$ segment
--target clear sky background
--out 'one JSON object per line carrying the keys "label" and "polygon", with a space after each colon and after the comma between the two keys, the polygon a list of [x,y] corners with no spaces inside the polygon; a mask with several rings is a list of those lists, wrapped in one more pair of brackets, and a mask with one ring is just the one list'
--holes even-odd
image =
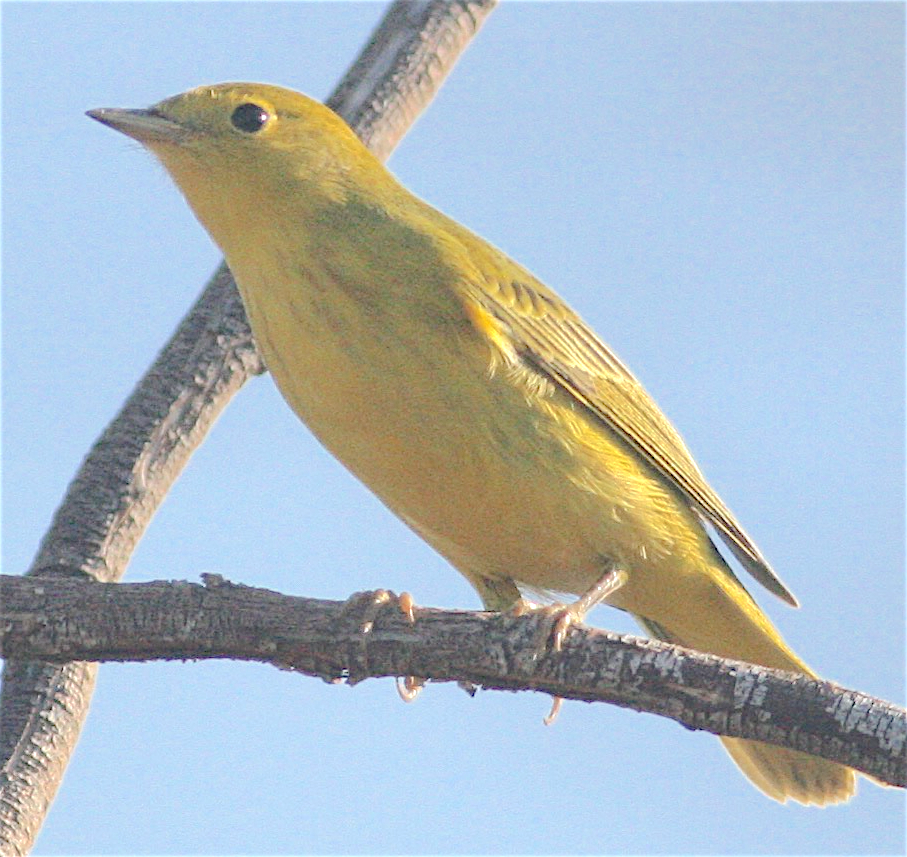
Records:
{"label": "clear sky background", "polygon": [[[680,429],[706,473],[803,604],[799,612],[751,587],[796,650],[824,676],[893,701],[904,701],[904,247],[903,6],[899,4],[508,4],[495,11],[432,105],[392,157],[391,167],[409,187],[513,255],[566,297],[622,356]],[[904,853],[904,795],[863,781],[852,804],[823,811],[775,804],[750,787],[711,736],[687,732],[669,721],[601,705],[566,704],[556,727],[543,727],[548,698],[429,686],[413,706],[400,703],[390,680],[336,687],[262,666],[225,663],[103,666],[87,726],[35,853],[556,853],[861,854]],[[240,79],[273,82],[326,98],[383,12],[383,4],[3,4],[3,571],[23,572],[81,458],[170,334],[220,257],[160,167],[136,145],[82,116],[87,107],[145,105],[198,84]],[[286,407],[265,375],[239,393],[168,497],[131,563],[127,579],[197,579],[203,571],[288,593],[337,599],[377,586],[411,591],[422,605],[479,608],[470,586],[323,452]],[[619,612],[601,607],[591,621],[623,632],[636,630]]]}

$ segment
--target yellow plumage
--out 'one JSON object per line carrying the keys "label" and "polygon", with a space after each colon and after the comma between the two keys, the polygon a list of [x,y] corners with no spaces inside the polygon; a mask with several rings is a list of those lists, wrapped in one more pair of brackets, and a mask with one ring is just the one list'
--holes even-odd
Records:
{"label": "yellow plumage", "polygon": [[[255,84],[226,84],[196,89],[143,111],[94,111],[91,115],[144,143],[158,156],[224,254],[239,286],[257,342],[284,397],[325,446],[407,523],[469,579],[489,609],[506,609],[519,599],[519,587],[582,595],[612,566],[627,574],[607,603],[633,613],[651,634],[704,651],[812,675],[785,643],[715,549],[702,523],[711,523],[749,573],[785,601],[796,602],[701,474],[679,436],[628,370],[562,300],[504,254],[409,193],[374,159],[339,118],[318,103],[288,90]],[[756,786],[775,799],[821,804],[846,800],[855,790],[852,770],[811,756],[755,742],[723,738],[732,757]]]}

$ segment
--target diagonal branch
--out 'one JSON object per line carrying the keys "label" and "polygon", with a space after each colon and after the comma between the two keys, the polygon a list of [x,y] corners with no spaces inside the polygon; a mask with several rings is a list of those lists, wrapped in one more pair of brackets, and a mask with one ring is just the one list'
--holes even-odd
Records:
{"label": "diagonal branch", "polygon": [[0,577],[0,653],[60,660],[71,658],[122,661],[227,658],[261,662],[334,681],[405,675],[505,690],[532,690],[583,701],[601,701],[668,717],[690,729],[763,741],[809,753],[853,767],[887,784],[904,787],[907,782],[907,712],[890,703],[825,681],[725,659],[660,642],[588,628],[572,628],[560,653],[543,645],[551,626],[550,614],[540,610],[525,616],[416,608],[412,623],[389,592],[360,593],[345,602],[301,598],[229,583],[216,575],[206,575],[204,585],[163,581],[134,584],[87,584],[77,580]]}
{"label": "diagonal branch", "polygon": [[[249,377],[264,370],[230,274],[222,265],[117,415],[87,455],[59,507],[28,574],[38,576],[83,574],[100,581],[119,581],[135,547],[165,495],[223,408]],[[461,53],[495,5],[495,0],[396,0],[329,102],[382,158],[387,155],[422,109],[428,104]],[[37,835],[75,745],[91,697],[96,666],[75,662],[59,666],[37,661],[9,660],[5,666],[0,704],[0,854],[26,854]]]}

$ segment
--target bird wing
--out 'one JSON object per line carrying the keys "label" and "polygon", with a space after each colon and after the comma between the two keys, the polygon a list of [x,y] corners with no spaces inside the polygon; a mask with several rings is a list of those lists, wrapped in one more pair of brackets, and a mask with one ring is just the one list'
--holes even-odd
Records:
{"label": "bird wing", "polygon": [[798,601],[778,577],[728,509],[706,481],[678,433],[629,370],[578,315],[553,292],[540,283],[527,277],[519,281],[510,280],[484,281],[485,288],[467,288],[468,298],[503,328],[502,333],[523,363],[534,368],[578,401],[634,449],[685,498],[704,519],[711,523],[746,570],[767,589],[795,607]]}

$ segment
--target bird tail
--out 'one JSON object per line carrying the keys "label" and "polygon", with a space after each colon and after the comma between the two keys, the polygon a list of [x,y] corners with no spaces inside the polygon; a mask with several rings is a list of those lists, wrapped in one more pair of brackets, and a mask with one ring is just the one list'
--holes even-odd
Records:
{"label": "bird tail", "polygon": [[750,740],[722,737],[721,741],[733,760],[752,783],[768,796],[782,803],[789,799],[802,804],[822,806],[847,801],[852,797],[856,789],[854,772],[850,768],[801,752]]}
{"label": "bird tail", "polygon": [[[765,666],[816,676],[788,647],[772,624],[729,570],[722,569],[718,585],[712,575],[703,599],[710,607],[707,616],[692,617],[675,614],[670,617],[670,625],[638,616],[634,617],[651,636],[687,647]],[[851,768],[804,753],[753,740],[721,737],[721,741],[733,760],[752,783],[768,796],[782,803],[789,799],[804,804],[826,805],[846,801],[855,793],[855,773]]]}

